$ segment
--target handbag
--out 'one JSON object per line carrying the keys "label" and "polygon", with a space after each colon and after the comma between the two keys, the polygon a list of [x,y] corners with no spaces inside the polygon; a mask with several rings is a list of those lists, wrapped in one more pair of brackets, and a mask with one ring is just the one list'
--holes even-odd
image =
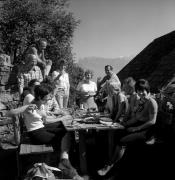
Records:
{"label": "handbag", "polygon": [[53,170],[56,171],[61,171],[60,169],[53,167],[46,165],[48,164],[42,163],[35,163],[33,167],[32,168],[28,170],[27,174],[24,180],[37,180],[35,179],[40,180],[56,180],[54,173],[52,172]]}

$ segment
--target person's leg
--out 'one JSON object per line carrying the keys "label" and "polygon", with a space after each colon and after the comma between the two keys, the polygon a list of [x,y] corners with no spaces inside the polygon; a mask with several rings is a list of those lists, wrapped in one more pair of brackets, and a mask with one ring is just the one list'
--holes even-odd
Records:
{"label": "person's leg", "polygon": [[54,148],[55,149],[60,149],[60,143],[63,136],[65,135],[66,131],[66,130],[63,124],[59,122],[57,123],[52,123],[54,124],[47,125],[43,128],[41,128],[37,130],[29,132],[29,135],[30,137],[33,142],[33,143],[38,144],[51,144]]}
{"label": "person's leg", "polygon": [[140,132],[132,133],[127,135],[122,138],[121,138],[120,142],[123,144],[129,145],[132,144],[139,142],[145,142],[147,138],[146,139],[146,135],[147,131],[142,131]]}
{"label": "person's leg", "polygon": [[117,145],[114,152],[113,156],[108,164],[103,168],[99,170],[98,169],[98,174],[101,176],[105,176],[112,168],[114,165],[115,164],[121,160],[125,152],[125,148],[126,150],[125,146],[121,146]]}
{"label": "person's leg", "polygon": [[72,165],[69,158],[69,152],[71,145],[72,140],[71,137],[71,133],[69,132],[62,138],[61,145],[61,151],[60,162],[58,167],[60,168],[58,169],[61,169],[63,173],[66,177],[67,178],[71,178],[79,180],[83,180],[82,179],[79,175],[77,171]]}
{"label": "person's leg", "polygon": [[114,150],[114,151],[109,161],[104,167],[104,168],[101,169],[97,171],[99,175],[104,176],[109,172],[114,165],[115,164],[121,160],[125,152],[126,147],[124,146],[120,143],[120,139],[124,136],[128,134],[129,133],[125,130],[121,129],[122,130],[118,130],[116,131],[114,139],[115,139],[115,145],[116,143]]}
{"label": "person's leg", "polygon": [[69,152],[71,145],[71,133],[69,132],[67,133],[66,134],[62,139],[61,144],[61,159],[69,159]]}

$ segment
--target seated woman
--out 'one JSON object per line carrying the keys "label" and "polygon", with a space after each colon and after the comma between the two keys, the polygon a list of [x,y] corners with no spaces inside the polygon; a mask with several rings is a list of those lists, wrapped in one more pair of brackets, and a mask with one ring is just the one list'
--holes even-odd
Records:
{"label": "seated woman", "polygon": [[126,96],[122,93],[120,88],[117,83],[113,82],[107,82],[108,92],[108,98],[112,99],[110,100],[112,101],[107,101],[106,108],[108,109],[112,119],[113,119],[113,122],[123,122],[126,118],[126,117],[128,110],[128,101]]}
{"label": "seated woman", "polygon": [[137,103],[138,103],[140,98],[139,97],[135,90],[135,83],[136,83],[134,79],[131,77],[127,77],[129,78],[124,79],[122,87],[122,92],[124,93],[128,100],[129,106],[127,118],[129,119],[133,117],[131,116],[134,116],[135,112],[135,108],[137,107]]}
{"label": "seated woman", "polygon": [[87,109],[97,111],[98,109],[96,104],[94,100],[94,96],[95,96],[97,90],[97,86],[96,83],[91,80],[93,76],[93,75],[92,71],[88,70],[86,72],[85,70],[85,75],[84,80],[83,80],[78,84],[77,89],[77,93],[79,97],[80,101],[80,109]]}
{"label": "seated woman", "polygon": [[150,87],[148,81],[144,80],[145,79],[141,79],[136,82],[135,87],[136,91],[140,97],[140,101],[135,111],[135,115],[129,120],[126,122],[121,123],[124,125],[125,129],[120,131],[122,132],[117,134],[119,139],[118,140],[115,151],[112,158],[108,164],[103,168],[98,171],[98,174],[102,176],[106,175],[111,169],[114,165],[116,163],[123,157],[126,147],[130,144],[132,144],[138,142],[145,142],[151,136],[152,132],[153,125],[155,125],[157,116],[158,106],[156,101],[151,97],[150,92]]}
{"label": "seated woman", "polygon": [[59,168],[66,174],[68,178],[73,178],[79,180],[83,179],[78,175],[78,174],[76,170],[71,164],[69,160],[69,154],[68,154],[70,143],[69,137],[64,125],[63,125],[62,121],[46,124],[44,122],[46,118],[47,120],[47,114],[44,110],[43,106],[47,103],[47,101],[51,99],[53,95],[53,91],[52,87],[47,84],[43,83],[43,84],[35,86],[34,92],[35,96],[34,100],[31,103],[33,104],[26,105],[17,109],[11,110],[9,114],[10,115],[21,113],[24,113],[24,120],[26,128],[27,128],[28,134],[31,140],[34,144],[50,144],[53,146],[54,150],[60,149],[60,145],[61,147],[61,159],[59,164]]}
{"label": "seated woman", "polygon": [[[57,117],[58,120],[63,120],[59,118],[62,116],[65,116],[71,114],[67,111],[69,110],[64,109],[60,109],[60,108],[56,99],[55,94],[56,93],[55,90],[55,84],[51,77],[48,76],[42,83],[46,83],[49,87],[50,86],[51,89],[54,89],[54,92],[50,100],[48,100],[46,104],[44,106],[44,111],[47,112],[47,116],[50,116],[48,115],[52,116],[52,115]],[[53,121],[49,122],[49,120],[48,123],[50,123]],[[46,119],[48,120],[48,118]]]}

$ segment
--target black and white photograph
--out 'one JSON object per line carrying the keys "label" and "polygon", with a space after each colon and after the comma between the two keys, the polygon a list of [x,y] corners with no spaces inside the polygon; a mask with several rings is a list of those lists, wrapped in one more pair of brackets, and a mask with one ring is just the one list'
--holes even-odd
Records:
{"label": "black and white photograph", "polygon": [[175,0],[0,0],[0,180],[90,180],[159,179],[173,179],[174,175],[175,149],[175,9]]}

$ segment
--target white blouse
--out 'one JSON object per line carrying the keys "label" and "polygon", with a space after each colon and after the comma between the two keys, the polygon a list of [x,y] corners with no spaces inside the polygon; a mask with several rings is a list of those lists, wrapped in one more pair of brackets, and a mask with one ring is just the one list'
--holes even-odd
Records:
{"label": "white blouse", "polygon": [[[70,85],[69,81],[69,77],[68,73],[65,72],[63,75],[62,74],[58,80],[56,80],[56,87],[60,89],[64,89],[67,93],[69,91]],[[55,71],[53,71],[52,76],[53,80],[55,80],[60,73],[61,72]]]}
{"label": "white blouse", "polygon": [[79,83],[77,87],[77,90],[83,92],[94,92],[94,94],[97,90],[97,86],[95,82],[91,81],[88,83],[86,83],[83,81]]}

